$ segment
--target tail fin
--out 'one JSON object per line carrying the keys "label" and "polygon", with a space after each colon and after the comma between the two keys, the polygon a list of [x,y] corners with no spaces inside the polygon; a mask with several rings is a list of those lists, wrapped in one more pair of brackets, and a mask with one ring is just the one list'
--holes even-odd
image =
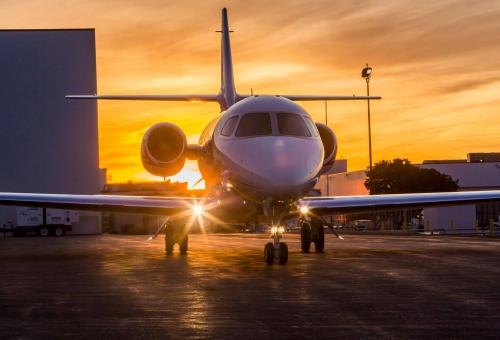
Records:
{"label": "tail fin", "polygon": [[228,22],[227,9],[223,7],[222,12],[221,42],[221,91],[220,95],[222,96],[221,107],[224,110],[233,105],[237,99],[237,95],[234,83],[232,59],[230,41],[230,32]]}

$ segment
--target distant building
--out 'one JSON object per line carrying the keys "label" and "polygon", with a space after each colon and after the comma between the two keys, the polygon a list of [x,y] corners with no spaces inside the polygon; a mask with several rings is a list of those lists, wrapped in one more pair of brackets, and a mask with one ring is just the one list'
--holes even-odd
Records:
{"label": "distant building", "polygon": [[[458,180],[459,191],[484,190],[500,190],[500,153],[468,153],[467,159],[455,160],[427,160],[420,164],[415,165],[419,167],[435,169],[440,172],[451,176],[454,180]],[[443,229],[448,230],[454,228],[458,230],[473,229],[477,223],[481,227],[486,227],[490,219],[496,220],[500,214],[500,202],[461,206],[433,208],[424,209],[425,223],[435,229]],[[337,173],[329,175],[329,195],[334,196],[361,195],[369,195],[368,191],[364,185],[366,178],[366,170]],[[322,195],[326,196],[326,184],[322,184]]]}
{"label": "distant building", "polygon": [[184,196],[188,194],[188,186],[187,182],[177,183],[173,183],[168,180],[167,181],[155,182],[139,182],[117,183],[108,183],[102,192],[106,194],[132,195],[151,196]]}
{"label": "distant building", "polygon": [[[321,175],[318,184],[314,188],[320,191],[321,195],[325,196],[332,195],[333,189],[331,186],[332,179],[332,175],[340,173],[347,173],[347,159],[340,159],[336,160],[333,166],[327,174]],[[327,181],[328,178],[328,183]]]}
{"label": "distant building", "polygon": [[[97,104],[95,101],[69,101],[64,98],[67,93],[96,93],[95,33],[93,29],[51,29],[49,30],[0,30],[0,122],[2,129],[0,136],[0,163],[2,168],[0,179],[0,192],[24,192],[86,194],[95,194],[99,192]],[[100,232],[100,213],[82,212],[80,222],[74,226],[74,233]],[[9,221],[15,221],[16,207],[0,207],[0,226]]]}
{"label": "distant building", "polygon": [[[423,168],[431,168],[443,173],[451,176],[454,180],[458,180],[459,190],[463,191],[486,190],[500,190],[500,153],[469,153],[466,160],[436,161],[425,161],[419,166]],[[477,222],[479,227],[486,228],[490,219],[496,220],[500,214],[500,202],[461,206],[438,208],[428,208],[424,210],[424,215],[429,224],[435,228],[446,229],[456,228],[457,230],[474,228]]]}

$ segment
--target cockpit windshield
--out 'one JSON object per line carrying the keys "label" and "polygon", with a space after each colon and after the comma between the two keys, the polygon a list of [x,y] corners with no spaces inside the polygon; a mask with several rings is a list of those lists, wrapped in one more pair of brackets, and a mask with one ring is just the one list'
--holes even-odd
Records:
{"label": "cockpit windshield", "polygon": [[319,132],[314,122],[309,117],[305,116],[304,117],[305,121],[308,126],[311,133],[315,136],[319,136]]}
{"label": "cockpit windshield", "polygon": [[306,125],[304,121],[300,115],[291,113],[277,113],[277,120],[279,132],[280,135],[285,135],[303,137],[311,137],[311,134]]}
{"label": "cockpit windshield", "polygon": [[235,134],[236,137],[245,137],[254,136],[271,135],[272,133],[272,128],[271,121],[269,113],[250,113],[244,115],[241,119]]}
{"label": "cockpit windshield", "polygon": [[224,125],[221,131],[221,135],[226,136],[226,137],[231,135],[233,132],[235,127],[238,120],[238,116],[234,116],[230,118],[229,118]]}

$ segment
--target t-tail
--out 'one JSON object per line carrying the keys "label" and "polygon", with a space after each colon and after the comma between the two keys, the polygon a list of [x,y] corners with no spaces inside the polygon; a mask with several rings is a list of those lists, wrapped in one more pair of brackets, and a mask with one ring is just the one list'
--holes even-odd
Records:
{"label": "t-tail", "polygon": [[223,7],[222,12],[221,41],[221,77],[220,98],[219,102],[221,106],[221,110],[224,110],[233,105],[239,99],[236,91],[234,82],[232,58],[230,39],[230,33],[228,21],[227,9]]}
{"label": "t-tail", "polygon": [[[215,102],[219,103],[222,112],[240,100],[252,96],[248,94],[239,95],[236,91],[234,81],[231,47],[230,44],[230,29],[229,31],[227,8],[222,8],[222,24],[220,32],[221,34],[221,82],[219,94],[184,94],[162,95],[99,95],[95,94],[91,95],[66,95],[66,99],[93,99],[122,100],[139,100],[162,101],[184,101],[197,102],[202,101]],[[382,97],[374,96],[354,96],[308,95],[278,95],[296,101],[334,100],[357,100],[380,99]]]}

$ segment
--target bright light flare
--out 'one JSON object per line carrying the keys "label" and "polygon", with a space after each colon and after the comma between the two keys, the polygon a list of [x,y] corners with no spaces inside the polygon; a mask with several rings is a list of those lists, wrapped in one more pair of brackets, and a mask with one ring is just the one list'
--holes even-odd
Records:
{"label": "bright light flare", "polygon": [[307,215],[309,211],[309,208],[306,206],[301,206],[300,209],[300,213],[304,215]]}
{"label": "bright light flare", "polygon": [[201,216],[203,213],[203,208],[199,205],[195,205],[193,208],[193,213],[197,216]]}
{"label": "bright light flare", "polygon": [[281,226],[277,227],[279,226],[274,226],[272,227],[271,228],[271,233],[274,234],[278,233],[283,234],[285,232],[285,228]]}

